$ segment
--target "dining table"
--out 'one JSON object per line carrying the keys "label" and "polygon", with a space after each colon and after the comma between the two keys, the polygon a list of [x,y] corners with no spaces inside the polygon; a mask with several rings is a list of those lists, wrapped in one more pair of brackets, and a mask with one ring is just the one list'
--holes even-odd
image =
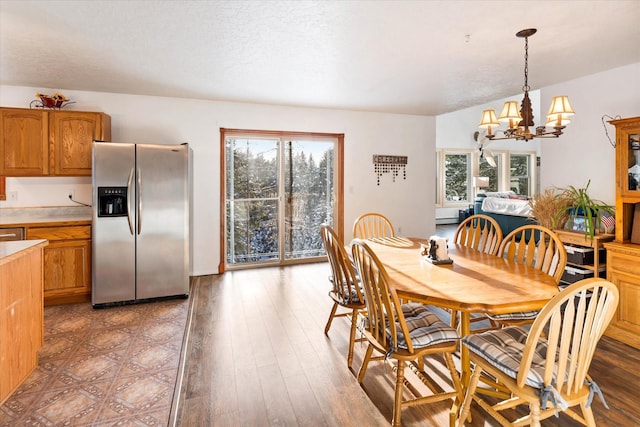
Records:
{"label": "dining table", "polygon": [[[391,286],[402,300],[419,302],[460,312],[460,336],[471,334],[471,317],[472,313],[499,314],[540,309],[560,291],[554,278],[539,270],[498,256],[487,254],[472,248],[448,242],[448,255],[452,262],[440,264],[432,262],[423,252],[428,240],[417,238],[395,237],[366,239],[367,244],[378,257],[387,272]],[[469,352],[465,345],[460,347],[462,383],[465,390],[468,385],[470,374]]]}

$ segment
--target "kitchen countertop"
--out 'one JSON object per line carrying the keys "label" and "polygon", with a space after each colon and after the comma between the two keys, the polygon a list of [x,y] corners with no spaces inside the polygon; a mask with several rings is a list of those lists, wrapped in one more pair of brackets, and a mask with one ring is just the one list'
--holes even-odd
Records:
{"label": "kitchen countertop", "polygon": [[41,244],[47,245],[49,241],[40,239],[38,240],[25,240],[4,242],[0,242],[0,265],[7,263],[15,257],[12,257],[22,251]]}
{"label": "kitchen countertop", "polygon": [[38,208],[8,208],[0,209],[0,226],[24,226],[29,224],[48,223],[73,223],[78,222],[87,223],[92,221],[92,207],[40,207]]}

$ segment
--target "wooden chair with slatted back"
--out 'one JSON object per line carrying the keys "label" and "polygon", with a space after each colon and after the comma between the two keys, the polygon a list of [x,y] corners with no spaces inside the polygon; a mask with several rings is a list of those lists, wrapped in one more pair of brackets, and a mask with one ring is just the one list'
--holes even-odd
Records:
{"label": "wooden chair with slatted back", "polygon": [[497,221],[493,218],[487,215],[481,214],[476,214],[467,218],[459,224],[454,235],[454,243],[467,247],[473,248],[487,254],[496,255],[503,238],[503,233]]}
{"label": "wooden chair with slatted back", "polygon": [[[332,286],[329,292],[329,296],[333,300],[333,304],[331,312],[325,327],[325,335],[329,332],[333,319],[337,317],[350,317],[351,323],[349,346],[347,361],[348,367],[352,367],[354,344],[356,340],[356,331],[359,311],[365,309],[364,297],[355,272],[354,266],[345,249],[343,243],[333,228],[328,225],[322,224],[320,232],[327,254],[332,273],[330,279]],[[338,312],[339,307],[349,310],[342,312]]]}
{"label": "wooden chair with slatted back", "polygon": [[382,214],[378,213],[366,213],[361,215],[354,221],[353,232],[353,237],[363,239],[385,237],[395,237],[395,230],[390,220]]}
{"label": "wooden chair with slatted back", "polygon": [[[480,214],[475,214],[462,221],[458,226],[454,234],[453,243],[472,248],[487,254],[496,255],[503,238],[503,234],[501,228],[496,220],[488,215]],[[471,323],[485,322],[490,324],[487,328],[473,330],[474,333],[480,332],[498,327],[498,324],[484,315],[474,313],[470,319]],[[458,313],[455,311],[451,311],[451,327],[457,327],[458,323]]]}
{"label": "wooden chair with slatted back", "polygon": [[[401,303],[395,291],[388,286],[389,281],[387,273],[380,261],[364,240],[356,239],[352,242],[352,254],[365,291],[365,299],[367,308],[364,334],[369,343],[358,376],[358,382],[362,383],[370,360],[395,360],[396,382],[392,426],[401,426],[401,412],[403,407],[432,403],[448,399],[462,403],[462,386],[452,356],[458,347],[459,337],[456,330],[442,321],[424,305],[417,303]],[[450,374],[453,391],[445,391],[435,385],[424,370],[424,355],[442,354]],[[405,382],[405,364],[435,393],[425,396],[421,395],[415,387]],[[409,400],[403,400],[405,384],[413,395]],[[455,423],[455,413],[451,412],[450,424]],[[372,358],[374,350],[381,356]]]}
{"label": "wooden chair with slatted back", "polygon": [[[462,427],[469,414],[471,400],[475,401],[502,425],[523,425],[540,426],[540,421],[562,411],[585,426],[596,426],[591,406],[592,397],[596,394],[604,401],[601,391],[588,373],[597,344],[615,313],[619,299],[618,289],[613,283],[599,278],[589,278],[568,286],[545,305],[529,329],[517,326],[467,336],[461,341],[469,350],[471,363],[475,366],[457,424]],[[477,385],[483,370],[508,388],[510,396],[507,400],[496,403],[494,398],[490,403],[483,399],[477,391]],[[528,404],[530,413],[525,417],[519,417],[517,424],[511,422],[500,411]],[[570,408],[578,405],[581,409],[582,415]]]}
{"label": "wooden chair with slatted back", "polygon": [[[522,226],[515,229],[504,238],[499,248],[497,255],[517,263],[540,270],[551,276],[559,283],[566,266],[567,258],[566,250],[558,235],[547,227],[532,224]],[[539,312],[533,311],[501,314],[497,315],[488,315],[489,318],[502,324],[523,324],[532,322]]]}

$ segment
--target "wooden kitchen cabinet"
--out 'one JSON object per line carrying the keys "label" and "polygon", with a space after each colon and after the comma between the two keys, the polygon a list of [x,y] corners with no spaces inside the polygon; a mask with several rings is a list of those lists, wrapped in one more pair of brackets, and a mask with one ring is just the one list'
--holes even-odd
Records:
{"label": "wooden kitchen cabinet", "polygon": [[50,111],[49,116],[49,136],[52,153],[51,175],[58,176],[91,176],[92,162],[92,141],[97,140],[111,140],[110,117],[103,113],[71,111]]}
{"label": "wooden kitchen cabinet", "polygon": [[48,120],[49,116],[46,111],[31,109],[0,108],[0,175],[9,176],[41,176],[49,174],[49,134]]}
{"label": "wooden kitchen cabinet", "polygon": [[2,137],[0,144],[0,155],[3,160],[0,166],[0,175],[9,176],[90,176],[92,163],[92,140],[109,140],[111,136],[111,127],[110,118],[106,113],[94,112],[7,108],[0,108],[0,133]]}
{"label": "wooden kitchen cabinet", "polygon": [[49,226],[39,227],[31,226],[26,229],[27,239],[49,239],[49,244],[44,251],[44,306],[63,304],[90,300],[91,290],[91,225],[73,225],[71,226]]}

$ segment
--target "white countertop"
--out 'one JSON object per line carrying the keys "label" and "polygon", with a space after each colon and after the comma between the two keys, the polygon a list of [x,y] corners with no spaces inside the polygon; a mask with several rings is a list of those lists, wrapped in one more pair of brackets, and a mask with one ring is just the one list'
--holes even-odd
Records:
{"label": "white countertop", "polygon": [[0,226],[10,226],[14,224],[23,224],[45,222],[85,221],[92,220],[92,207],[43,207],[41,208],[8,208],[0,209]]}
{"label": "white countertop", "polygon": [[19,252],[47,241],[42,239],[38,240],[24,240],[16,241],[0,242],[0,262],[1,264],[3,259],[11,256]]}

